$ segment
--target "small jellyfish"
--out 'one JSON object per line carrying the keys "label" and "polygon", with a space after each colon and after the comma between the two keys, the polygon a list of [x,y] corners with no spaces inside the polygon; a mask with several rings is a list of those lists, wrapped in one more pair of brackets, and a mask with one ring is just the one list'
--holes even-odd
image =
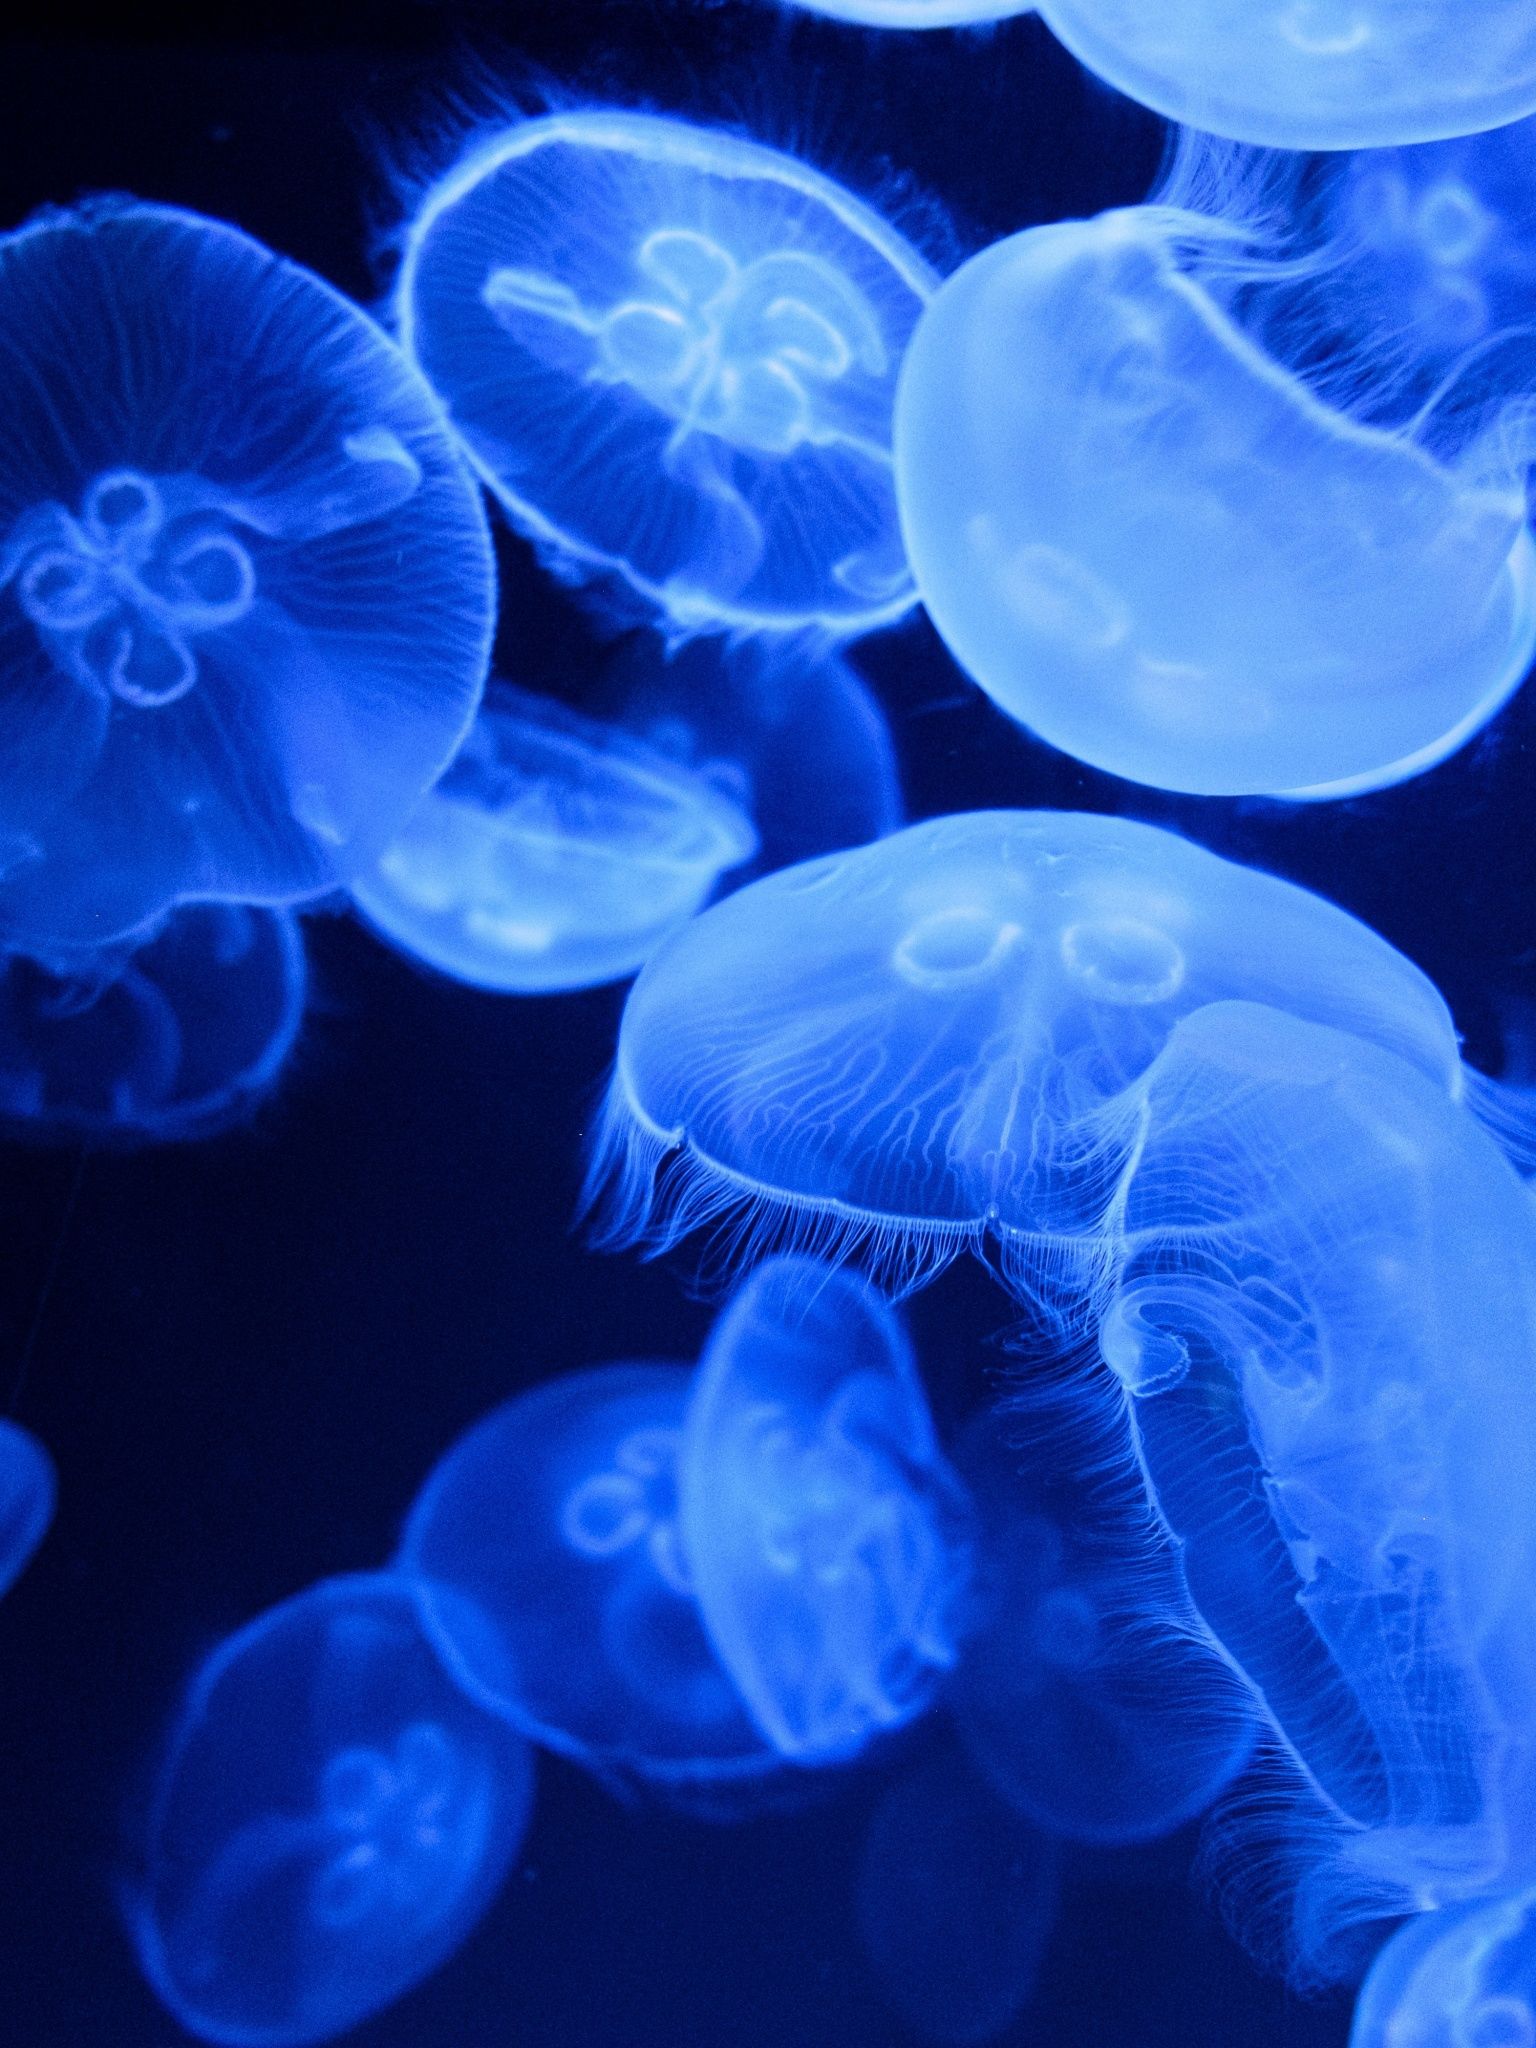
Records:
{"label": "small jellyfish", "polygon": [[499,682],[493,688],[459,755],[370,873],[353,884],[353,900],[372,926],[402,953],[475,987],[522,995],[568,991],[626,978],[636,972],[662,937],[701,908],[723,875],[752,857],[757,842],[751,822],[721,789],[633,737],[550,700]]}
{"label": "small jellyfish", "polygon": [[1276,247],[1257,207],[1251,228],[1169,202],[1026,231],[986,248],[945,283],[919,324],[903,368],[896,411],[896,475],[909,556],[924,604],[955,658],[1002,709],[1060,750],[1132,781],[1193,793],[1332,797],[1393,784],[1435,765],[1482,728],[1524,678],[1536,649],[1536,551],[1526,519],[1536,355],[1484,366],[1469,387],[1414,406],[1399,357],[1326,346],[1335,329],[1315,295],[1332,253]]}
{"label": "small jellyfish", "polygon": [[759,1267],[727,1305],[710,1334],[688,1409],[679,1468],[681,1527],[697,1598],[714,1644],[758,1727],[781,1754],[806,1765],[846,1758],[923,1713],[955,1663],[970,1560],[968,1502],[937,1444],[915,1359],[896,1315],[868,1283],[803,1257],[783,1257]]}
{"label": "small jellyfish", "polygon": [[1349,2048],[1536,2048],[1536,1891],[1526,1889],[1509,1897],[1422,1914],[1397,1931],[1378,1955],[1359,1994]]}
{"label": "small jellyfish", "polygon": [[902,236],[844,189],[788,155],[676,119],[597,109],[518,122],[476,145],[426,196],[410,226],[396,303],[402,341],[442,400],[471,457],[515,522],[572,575],[617,574],[678,627],[863,632],[904,612],[914,602],[896,515],[889,444],[896,369],[935,276]]}
{"label": "small jellyfish", "polygon": [[44,1448],[29,1432],[8,1419],[0,1418],[0,1598],[9,1591],[42,1541],[53,1519],[57,1488],[53,1462]]}
{"label": "small jellyfish", "polygon": [[94,946],[138,932],[180,901],[214,899],[281,905],[322,894],[373,860],[461,741],[483,684],[493,620],[494,571],[483,507],[430,392],[377,327],[323,282],[228,226],[176,210],[116,198],[43,215],[0,241],[0,379],[8,393],[0,515],[0,943],[36,952]]}
{"label": "small jellyfish", "polygon": [[1034,0],[788,0],[790,4],[827,17],[866,26],[911,30],[983,24],[1034,11]]}
{"label": "small jellyfish", "polygon": [[401,1543],[400,1566],[424,1582],[424,1613],[441,1652],[470,1696],[542,1744],[613,1777],[681,1791],[762,1777],[776,1762],[744,1710],[705,1632],[679,1527],[677,1466],[691,1374],[682,1366],[620,1365],[568,1375],[515,1398],[478,1423],[439,1461],[412,1507]]}
{"label": "small jellyfish", "polygon": [[0,1122],[14,1138],[47,1142],[68,1139],[125,1145],[209,1138],[248,1117],[274,1090],[296,1046],[309,982],[302,934],[292,914],[217,902],[183,906],[133,951],[114,949],[78,958],[71,972],[54,971],[20,954],[0,959]]}
{"label": "small jellyfish", "polygon": [[330,1580],[267,1613],[218,1647],[197,1674],[170,1738],[154,1804],[141,1884],[131,1903],[131,1926],[147,1978],[181,2024],[203,2040],[236,2048],[292,2048],[341,2034],[391,2003],[440,1966],[466,1938],[498,1891],[528,1826],[534,1780],[526,1746],[456,1691],[422,1634],[414,1590],[384,1575]]}

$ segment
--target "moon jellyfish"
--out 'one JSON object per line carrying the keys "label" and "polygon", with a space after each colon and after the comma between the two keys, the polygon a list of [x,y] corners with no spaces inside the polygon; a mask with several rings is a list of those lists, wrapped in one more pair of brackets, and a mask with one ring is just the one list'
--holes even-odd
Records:
{"label": "moon jellyfish", "polygon": [[353,900],[376,930],[404,953],[472,986],[522,995],[573,990],[631,976],[668,931],[694,914],[726,873],[750,858],[757,843],[751,822],[724,792],[628,735],[548,699],[499,683],[493,689],[459,756],[370,873],[353,885]]}
{"label": "moon jellyfish", "polygon": [[392,2002],[441,1965],[466,1938],[500,1887],[525,1832],[533,1796],[529,1752],[509,1730],[462,1698],[422,1637],[413,1591],[396,1578],[381,1576],[327,1581],[269,1612],[218,1648],[197,1675],[171,1737],[156,1798],[143,1880],[131,1922],[145,1974],[180,2023],[203,2040],[249,2048],[318,2042],[347,2030]]}
{"label": "moon jellyfish", "polygon": [[425,198],[409,230],[397,301],[403,343],[439,394],[476,465],[517,524],[572,574],[615,573],[682,628],[869,630],[914,602],[896,517],[889,442],[896,368],[935,279],[921,255],[854,195],[795,159],[732,135],[668,118],[596,109],[519,122],[477,144]]}
{"label": "moon jellyfish", "polygon": [[167,1142],[208,1137],[244,1119],[274,1090],[293,1052],[304,1014],[308,977],[302,935],[290,913],[219,903],[184,906],[133,952],[105,951],[62,974],[18,954],[0,961],[0,1119],[16,1137],[124,1143]]}
{"label": "moon jellyfish", "polygon": [[0,1598],[9,1591],[42,1541],[53,1519],[57,1487],[53,1462],[41,1444],[25,1429],[5,1418],[0,1418]]}
{"label": "moon jellyfish", "polygon": [[44,215],[0,241],[0,379],[8,393],[0,465],[0,943],[40,953],[95,946],[136,931],[189,898],[284,904],[327,891],[373,859],[460,742],[483,684],[493,613],[493,567],[483,509],[428,389],[374,325],[323,282],[226,225],[175,210],[115,198]]}
{"label": "moon jellyfish", "polygon": [[1011,16],[1034,11],[1033,0],[789,0],[791,4],[831,18],[867,26],[908,30],[985,24]]}
{"label": "moon jellyfish", "polygon": [[568,1375],[518,1396],[475,1425],[438,1463],[412,1508],[402,1540],[401,1566],[424,1582],[424,1611],[440,1651],[469,1695],[541,1743],[611,1775],[682,1787],[761,1775],[776,1762],[747,1716],[705,1633],[679,1526],[677,1462],[691,1375],[682,1366],[626,1365]]}
{"label": "moon jellyfish", "polygon": [[1536,2048],[1536,1892],[1527,1889],[1512,1896],[1438,1911],[1412,1920],[1391,1938],[1373,1965],[1359,1996],[1349,2048]]}
{"label": "moon jellyfish", "polygon": [[1154,1066],[1098,1118],[1094,1141],[1115,1170],[1104,1209],[1111,1254],[1100,1302],[1100,1351],[1128,1394],[1138,1463],[1209,1638],[1252,1689],[1294,1771],[1288,1841],[1274,1787],[1258,1812],[1236,1806],[1224,1819],[1235,1884],[1262,1911],[1266,1878],[1251,1836],[1275,1834],[1298,1969],[1326,1974],[1356,1924],[1505,1891],[1536,1876],[1536,1378],[1536,1221],[1529,1192],[1480,1128],[1409,1062],[1360,1038],[1250,1004],[1215,1004],[1180,1022]]}
{"label": "moon jellyfish", "polygon": [[866,1282],[803,1258],[785,1257],[765,1264],[743,1284],[712,1329],[690,1402],[679,1467],[681,1527],[697,1598],[712,1639],[757,1725],[781,1754],[808,1764],[845,1757],[923,1712],[955,1662],[970,1556],[967,1498],[938,1448],[915,1360],[896,1315]]}

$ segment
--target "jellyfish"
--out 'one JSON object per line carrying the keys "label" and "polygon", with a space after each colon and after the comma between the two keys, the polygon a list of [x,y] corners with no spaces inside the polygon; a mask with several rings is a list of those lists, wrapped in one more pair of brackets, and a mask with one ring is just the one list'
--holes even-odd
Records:
{"label": "jellyfish", "polygon": [[179,902],[222,899],[283,906],[328,891],[373,860],[462,740],[483,686],[493,619],[495,577],[483,507],[429,390],[380,330],[320,280],[222,223],[130,199],[46,212],[0,241],[0,379],[7,392],[0,485],[0,944],[52,959],[139,933]]}
{"label": "jellyfish", "polygon": [[174,910],[149,938],[131,951],[110,949],[78,960],[72,973],[57,973],[20,954],[0,960],[0,1120],[14,1138],[132,1145],[207,1138],[244,1120],[274,1091],[293,1053],[304,1014],[308,977],[303,939],[292,913],[209,902]]}
{"label": "jellyfish", "polygon": [[499,682],[493,688],[460,754],[371,872],[353,884],[353,900],[371,925],[403,953],[474,987],[521,994],[567,991],[630,977],[669,930],[696,913],[725,873],[751,858],[757,842],[752,824],[728,793],[631,736],[547,698]]}
{"label": "jellyfish", "polygon": [[41,1444],[24,1427],[0,1417],[0,1598],[9,1591],[42,1541],[53,1519],[57,1488],[53,1462]]}
{"label": "jellyfish", "polygon": [[400,1567],[425,1585],[423,1611],[441,1653],[468,1695],[530,1737],[621,1784],[635,1782],[682,1794],[761,1778],[777,1761],[751,1722],[717,1656],[702,1621],[679,1525],[678,1459],[691,1376],[683,1365],[613,1365],[565,1376],[516,1397],[479,1422],[436,1465],[411,1510],[401,1543]]}
{"label": "jellyfish", "polygon": [[861,632],[898,616],[914,602],[896,515],[889,446],[895,375],[909,335],[936,281],[927,263],[898,232],[843,188],[795,159],[730,134],[668,118],[595,109],[522,121],[477,143],[425,197],[409,227],[396,304],[402,343],[440,396],[474,463],[517,525],[571,576],[620,578],[676,628]]}
{"label": "jellyfish", "polygon": [[281,2048],[329,2039],[381,2010],[438,1968],[463,1942],[494,1897],[525,1835],[533,1794],[527,1746],[458,1693],[422,1635],[413,1588],[391,1575],[327,1580],[264,1615],[217,1648],[198,1673],[172,1731],[155,1798],[141,1884],[132,1902],[131,1927],[147,1979],[181,2024],[204,2041],[248,2048]]}
{"label": "jellyfish", "polygon": [[791,4],[823,16],[865,26],[900,29],[923,29],[962,26],[976,26],[1034,11],[1034,0],[789,0]]}
{"label": "jellyfish", "polygon": [[917,1719],[955,1664],[970,1560],[968,1500],[937,1445],[915,1359],[896,1315],[868,1283],[805,1258],[785,1256],[762,1265],[738,1290],[712,1329],[689,1405],[678,1468],[681,1534],[699,1604],[717,1651],[756,1723],[780,1754],[807,1765],[854,1756],[880,1735]]}
{"label": "jellyfish", "polygon": [[1528,1888],[1507,1897],[1443,1909],[1412,1920],[1392,1936],[1375,1961],[1358,1998],[1349,2048],[1536,2048],[1536,1891]]}
{"label": "jellyfish", "polygon": [[[1172,202],[1033,229],[992,245],[955,272],[928,307],[904,362],[896,410],[896,479],[909,556],[925,607],[959,663],[1005,712],[1060,750],[1132,781],[1193,793],[1334,797],[1397,783],[1442,761],[1489,722],[1526,674],[1536,648],[1536,549],[1526,520],[1536,358],[1481,360],[1437,395],[1415,392],[1399,355],[1328,345],[1337,332],[1317,297],[1337,251],[1294,247],[1263,213],[1275,196],[1255,174],[1247,182],[1251,219],[1221,219]],[[1333,270],[1353,291],[1359,272]]]}

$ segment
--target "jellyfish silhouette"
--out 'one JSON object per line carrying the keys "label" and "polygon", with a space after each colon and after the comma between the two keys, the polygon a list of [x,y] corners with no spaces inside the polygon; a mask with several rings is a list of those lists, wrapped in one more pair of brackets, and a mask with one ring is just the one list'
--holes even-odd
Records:
{"label": "jellyfish silhouette", "polygon": [[821,15],[866,26],[909,30],[986,24],[1007,17],[1034,11],[1034,0],[788,0],[790,4]]}
{"label": "jellyfish silhouette", "polygon": [[0,471],[0,750],[8,764],[0,799],[0,944],[48,955],[133,935],[180,901],[210,899],[282,904],[323,893],[374,858],[463,737],[484,680],[494,604],[493,564],[482,506],[428,390],[382,333],[327,285],[231,228],[187,213],[122,199],[46,213],[0,241],[0,375],[9,394]]}
{"label": "jellyfish silhouette", "polygon": [[[1169,202],[1031,230],[984,249],[945,284],[923,317],[904,362],[896,413],[896,479],[909,555],[925,606],[956,659],[1004,711],[1065,752],[1134,781],[1186,792],[1330,797],[1390,785],[1434,766],[1484,726],[1523,679],[1536,649],[1536,553],[1526,519],[1536,354],[1479,359],[1438,393],[1415,390],[1399,350],[1328,346],[1339,326],[1318,296],[1325,273],[1357,307],[1370,282],[1330,244],[1298,248],[1265,217],[1275,192],[1229,174],[1250,215],[1229,220]],[[1423,346],[1411,322],[1400,323],[1403,348]]]}
{"label": "jellyfish silhouette", "polygon": [[327,1581],[269,1612],[218,1648],[198,1673],[170,1738],[152,1816],[143,1880],[131,1904],[131,1926],[148,1980],[183,2026],[209,2042],[280,2048],[328,2039],[384,2008],[441,1965],[465,1939],[494,1896],[525,1833],[533,1794],[530,1755],[512,1732],[464,1699],[440,1667],[421,1631],[412,1587],[383,1575]]}
{"label": "jellyfish silhouette", "polygon": [[670,930],[699,910],[723,874],[750,858],[757,843],[751,822],[721,789],[640,741],[549,699],[500,683],[494,686],[460,754],[371,872],[353,885],[353,900],[373,927],[405,954],[476,987],[525,994],[571,990],[629,977]]}
{"label": "jellyfish silhouette", "polygon": [[702,1623],[679,1527],[677,1465],[691,1374],[682,1366],[620,1364],[563,1377],[515,1398],[478,1423],[439,1461],[412,1507],[401,1545],[401,1568],[424,1582],[424,1612],[442,1655],[470,1696],[538,1741],[620,1782],[631,1780],[681,1792],[763,1777],[778,1762],[744,1710]]}
{"label": "jellyfish silhouette", "polygon": [[793,158],[731,135],[668,118],[593,109],[520,122],[476,143],[422,202],[409,228],[396,302],[403,344],[440,395],[473,460],[514,520],[570,574],[616,574],[682,628],[869,630],[914,602],[895,512],[889,437],[896,368],[935,277],[903,237],[844,189]]}
{"label": "jellyfish silhouette", "polygon": [[1359,1995],[1349,2048],[1533,2048],[1536,2038],[1536,1892],[1527,1889],[1511,1896],[1420,1915],[1394,1934],[1375,1961]]}
{"label": "jellyfish silhouette", "polygon": [[756,1723],[780,1753],[803,1764],[838,1760],[921,1715],[955,1663],[970,1560],[968,1502],[938,1447],[915,1360],[896,1315],[867,1283],[804,1258],[784,1257],[766,1263],[741,1286],[712,1329],[688,1409],[679,1464],[681,1530],[697,1598],[713,1642]]}
{"label": "jellyfish silhouette", "polygon": [[294,1050],[304,1013],[308,979],[304,942],[290,913],[215,903],[187,906],[172,913],[154,935],[132,951],[113,949],[79,959],[72,973],[58,973],[18,954],[0,961],[0,1123],[12,1137],[46,1142],[69,1139],[125,1145],[209,1138],[248,1117],[273,1092]]}
{"label": "jellyfish silhouette", "polygon": [[53,1519],[57,1488],[53,1462],[44,1448],[29,1432],[8,1419],[0,1418],[0,1598],[9,1591],[42,1541]]}

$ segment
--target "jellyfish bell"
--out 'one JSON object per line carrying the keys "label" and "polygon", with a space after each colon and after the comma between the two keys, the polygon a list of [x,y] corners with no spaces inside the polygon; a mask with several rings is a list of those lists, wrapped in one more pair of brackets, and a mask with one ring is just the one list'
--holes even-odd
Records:
{"label": "jellyfish bell", "polygon": [[218,1648],[198,1672],[170,1736],[155,1798],[141,1882],[132,1901],[131,1927],[147,1978],[178,2021],[200,2039],[237,2048],[294,2048],[341,2034],[386,2007],[447,1960],[490,1905],[522,1841],[532,1805],[532,1771],[527,1749],[505,1726],[464,1698],[438,1663],[420,1627],[414,1589],[391,1575],[328,1580],[262,1616]]}
{"label": "jellyfish bell", "polygon": [[409,227],[396,302],[402,343],[438,393],[475,464],[514,521],[572,575],[618,577],[681,629],[860,631],[897,617],[914,602],[897,523],[890,465],[891,406],[900,355],[935,278],[900,234],[840,186],[793,158],[727,133],[653,115],[590,109],[517,122],[480,142],[426,195]]}
{"label": "jellyfish bell", "polygon": [[827,17],[864,26],[908,30],[956,27],[980,27],[1009,17],[1034,11],[1034,0],[788,0],[790,4]]}
{"label": "jellyfish bell", "polygon": [[1422,1914],[1399,1929],[1380,1951],[1359,1993],[1349,2048],[1534,2048],[1536,2036],[1536,1895],[1529,1887],[1508,1896]]}
{"label": "jellyfish bell", "polygon": [[697,912],[726,873],[751,858],[757,839],[750,820],[716,784],[632,736],[554,701],[500,682],[494,686],[461,751],[372,871],[353,884],[353,900],[372,927],[403,953],[471,986],[508,993],[553,993],[632,976],[667,932]]}
{"label": "jellyfish bell", "polygon": [[11,1589],[42,1541],[53,1519],[58,1483],[52,1460],[40,1442],[28,1431],[7,1418],[0,1418],[0,1598]]}

